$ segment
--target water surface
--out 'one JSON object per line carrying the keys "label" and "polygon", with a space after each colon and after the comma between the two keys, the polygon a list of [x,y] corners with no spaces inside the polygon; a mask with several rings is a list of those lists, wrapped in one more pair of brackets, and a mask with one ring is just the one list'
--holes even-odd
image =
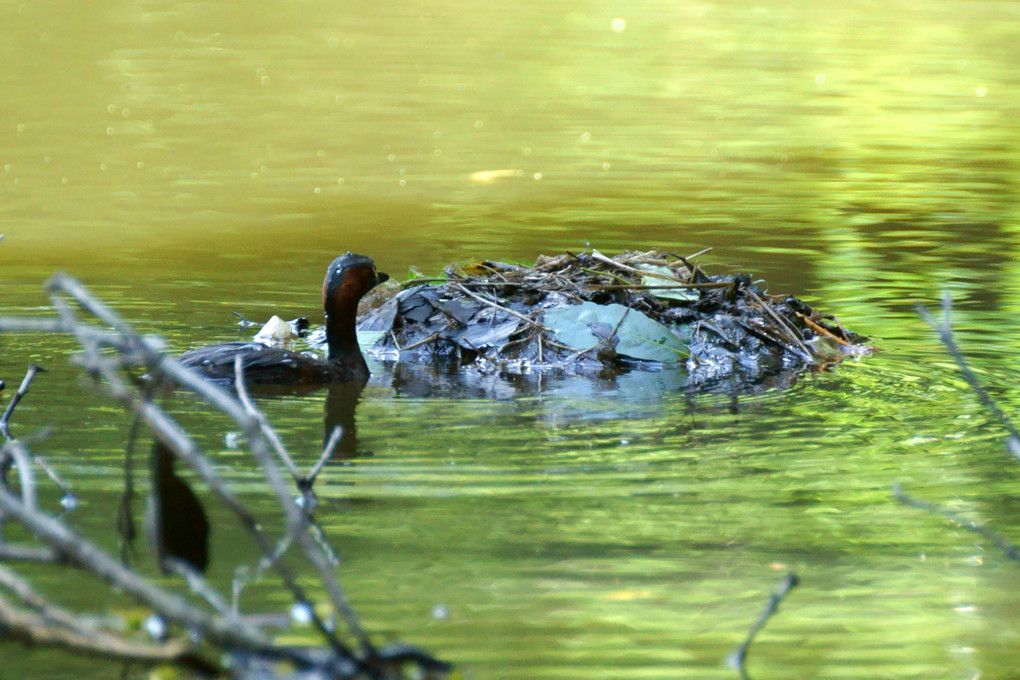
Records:
{"label": "water surface", "polygon": [[[1015,376],[1020,302],[1016,171],[1020,141],[1020,11],[1014,3],[914,2],[731,5],[715,2],[590,3],[558,0],[544,3],[407,3],[392,7],[310,1],[256,9],[204,3],[6,3],[0,10],[3,25],[0,121],[0,311],[39,314],[48,304],[39,284],[57,267],[79,276],[143,332],[161,334],[174,351],[238,336],[231,310],[256,319],[319,315],[318,290],[326,263],[345,249],[371,254],[391,276],[477,257],[530,261],[544,251],[662,247],[687,253],[713,246],[705,266],[749,271],[834,313],[886,350],[874,357],[801,378],[794,386],[736,400],[600,382],[583,387],[550,381],[542,390],[424,396],[394,387],[392,370],[380,365],[357,410],[359,457],[324,473],[320,516],[344,557],[341,575],[370,631],[432,649],[471,678],[731,678],[722,660],[742,638],[774,584],[790,569],[803,579],[751,651],[754,678],[1016,677],[1020,572],[990,545],[957,527],[896,504],[888,492],[894,481],[1018,541],[1018,466],[1008,458],[998,426],[980,407],[912,307],[951,291],[962,344],[1007,412],[1020,412]],[[0,376],[13,386],[30,360],[47,366],[16,415],[17,434],[56,427],[39,448],[86,501],[70,518],[109,548],[128,418],[81,381],[62,338],[0,337]],[[168,403],[260,513],[273,510],[250,460],[224,444],[225,421],[180,397]],[[324,393],[262,403],[302,463],[311,464],[321,446]],[[17,677],[110,677],[111,667],[13,646],[4,648],[5,669]],[[212,580],[225,585],[233,563],[255,552],[218,508]],[[107,596],[55,572],[19,566],[77,607],[106,608]],[[251,591],[253,611],[281,605],[268,585]]]}

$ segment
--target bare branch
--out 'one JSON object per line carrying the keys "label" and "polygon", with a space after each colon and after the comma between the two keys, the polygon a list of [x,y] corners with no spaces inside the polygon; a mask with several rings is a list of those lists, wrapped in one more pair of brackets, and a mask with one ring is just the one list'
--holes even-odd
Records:
{"label": "bare branch", "polygon": [[10,440],[0,450],[0,460],[13,459],[18,471],[23,502],[31,509],[36,509],[37,501],[33,470],[31,465],[30,454],[21,442],[17,440]]}
{"label": "bare branch", "polygon": [[0,624],[6,635],[30,644],[57,646],[95,656],[106,657],[123,661],[148,662],[162,662],[177,661],[189,651],[191,646],[186,639],[178,639],[156,644],[128,641],[116,635],[97,630],[84,633],[54,624],[53,609],[48,607],[42,614],[27,612],[15,606],[0,594]]}
{"label": "bare branch", "polygon": [[0,543],[0,560],[9,562],[18,561],[57,564],[65,561],[60,552],[48,547],[41,547],[13,545],[4,543]]}
{"label": "bare branch", "polygon": [[274,654],[280,653],[259,631],[233,620],[211,617],[178,596],[162,590],[122,565],[59,521],[29,508],[5,488],[0,487],[0,509],[18,520],[41,540],[60,551],[72,563],[87,570],[153,608],[169,620],[200,631],[210,640],[220,645]]}
{"label": "bare branch", "polygon": [[964,518],[953,512],[935,504],[915,498],[904,492],[898,483],[892,489],[893,497],[902,504],[921,509],[933,514],[941,515],[961,527],[985,538],[997,546],[1009,559],[1020,562],[1020,547],[1010,543],[1005,539],[986,527]]}
{"label": "bare branch", "polygon": [[7,440],[13,439],[9,429],[9,421],[12,414],[17,405],[23,397],[27,394],[29,386],[37,373],[47,370],[33,363],[29,367],[18,389],[7,406],[0,420],[0,431]]}
{"label": "bare branch", "polygon": [[331,432],[328,440],[316,464],[311,468],[308,474],[305,478],[305,482],[309,489],[313,486],[316,479],[324,467],[326,463],[332,456],[343,435],[345,429],[340,425],[336,425]]}
{"label": "bare branch", "polygon": [[194,656],[191,651],[195,643],[183,638],[157,643],[135,641],[99,628],[93,621],[83,619],[49,601],[32,588],[31,584],[11,570],[0,565],[0,584],[17,597],[30,611],[17,607],[0,594],[0,625],[9,636],[31,644],[59,646],[94,656],[107,657],[120,661],[147,662],[185,662],[189,665],[199,664],[206,668],[212,667],[209,662]]}
{"label": "bare branch", "polygon": [[764,627],[767,622],[778,610],[779,605],[792,588],[796,587],[799,583],[799,579],[796,574],[790,573],[782,579],[776,588],[770,595],[765,607],[749,631],[747,637],[731,654],[727,659],[728,665],[737,669],[742,680],[749,680],[745,665],[747,653],[757,633]]}
{"label": "bare branch", "polygon": [[1020,460],[1020,433],[1009,418],[998,406],[995,401],[980,383],[976,375],[968,365],[964,356],[955,341],[950,318],[952,303],[951,297],[947,294],[943,299],[942,307],[944,314],[943,322],[939,322],[923,305],[918,305],[917,312],[939,335],[940,339],[958,366],[964,379],[974,391],[983,405],[997,418],[1008,433],[1007,447],[1016,458]]}
{"label": "bare branch", "polygon": [[244,379],[243,362],[243,357],[239,353],[235,358],[234,366],[235,376],[235,390],[242,405],[249,416],[257,425],[259,431],[273,447],[281,461],[291,474],[296,483],[300,477],[300,473],[283,443],[278,434],[265,417],[255,406],[248,393]]}
{"label": "bare branch", "polygon": [[[112,395],[140,415],[158,437],[178,456],[184,459],[214,491],[228,508],[232,510],[255,540],[263,554],[271,556],[275,553],[270,542],[262,532],[256,519],[223,483],[216,474],[208,460],[200,454],[192,438],[154,403],[143,400],[119,378],[110,364],[96,353],[93,368],[101,373],[107,382],[106,387]],[[298,512],[268,451],[257,425],[241,407],[231,409],[238,415],[249,436],[251,448],[281,502],[288,504]],[[271,557],[271,563],[297,601],[307,604],[310,600],[298,584],[295,575],[281,560]],[[353,657],[352,653],[344,647],[316,613],[312,622],[328,642],[344,656]],[[203,395],[218,398],[217,391],[228,400],[233,401],[232,397],[209,381],[199,378],[196,385]],[[159,354],[160,364],[165,360],[183,374],[192,372]],[[289,526],[294,524],[288,515]]]}
{"label": "bare branch", "polygon": [[[240,365],[236,367],[237,398],[164,354],[162,340],[138,335],[112,310],[71,277],[58,273],[47,282],[57,319],[0,319],[0,330],[72,334],[84,351],[74,359],[96,380],[96,384],[137,415],[133,431],[143,422],[175,457],[184,460],[235,515],[263,552],[258,568],[273,568],[297,604],[309,611],[313,624],[331,648],[329,662],[377,677],[387,663],[406,658],[422,665],[441,664],[422,653],[378,653],[348,602],[334,572],[337,558],[310,519],[311,503],[299,507],[272,454],[275,450],[308,500],[309,488],[340,440],[341,429],[334,429],[309,477],[301,478],[277,433],[248,397]],[[0,512],[18,521],[45,544],[41,547],[0,544],[0,558],[63,563],[83,568],[156,611],[162,618],[184,627],[219,648],[251,653],[265,659],[288,658],[305,667],[325,662],[322,650],[304,651],[277,646],[257,628],[241,619],[195,570],[170,556],[161,563],[184,577],[218,614],[213,615],[175,594],[163,590],[121,564],[57,519],[35,508],[34,479],[30,475],[21,479],[22,499],[0,484]],[[185,388],[230,418],[241,428],[286,518],[286,530],[275,548],[254,516],[225,485],[189,434],[151,398],[163,381]],[[119,658],[144,659],[164,654],[179,660],[183,649],[156,646],[152,649],[117,651],[132,643],[116,638],[98,640],[80,626],[69,612],[61,625],[53,623],[63,615],[55,612],[48,631],[38,627],[47,604],[23,590],[18,595],[34,612],[0,602],[0,628],[9,621],[11,633],[25,640],[68,646]],[[281,558],[294,540],[317,573],[334,606],[361,647],[356,656],[321,618],[297,579],[297,573]],[[137,365],[146,368],[150,382],[143,395],[125,379],[123,370]],[[65,295],[114,330],[101,330],[79,320]],[[19,470],[29,470],[27,448],[17,442],[5,446],[8,457],[17,460]],[[130,485],[130,462],[126,462],[127,489]],[[130,515],[130,498],[125,501]]]}
{"label": "bare branch", "polygon": [[[307,521],[307,516],[296,504],[291,496],[279,470],[269,454],[267,443],[255,421],[245,411],[243,419],[236,421],[248,431],[250,447],[266,476],[268,482],[284,512],[290,533],[294,535],[307,558],[317,570],[337,611],[342,615],[349,629],[358,640],[365,655],[370,659],[376,659],[374,648],[349,604],[327,558],[304,529]],[[311,607],[313,622],[338,651],[350,656],[350,652],[329,630]],[[290,582],[290,586],[299,604],[310,606],[310,602],[298,588],[296,582]],[[284,568],[282,560],[277,560],[275,564],[278,571]],[[269,555],[268,544],[262,547],[265,553]],[[240,378],[243,383],[243,370]]]}

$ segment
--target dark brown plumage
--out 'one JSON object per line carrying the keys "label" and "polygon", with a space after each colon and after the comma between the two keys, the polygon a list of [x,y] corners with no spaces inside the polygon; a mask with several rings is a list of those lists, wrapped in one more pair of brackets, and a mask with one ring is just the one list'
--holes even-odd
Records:
{"label": "dark brown plumage", "polygon": [[327,270],[323,285],[323,305],[325,314],[328,355],[325,359],[312,352],[299,352],[252,342],[233,342],[207,346],[185,352],[180,358],[181,363],[202,373],[213,380],[230,381],[234,379],[234,357],[241,356],[246,384],[258,386],[284,386],[317,385],[339,382],[364,382],[370,373],[358,345],[355,327],[358,303],[365,293],[389,278],[385,273],[377,272],[373,261],[366,256],[349,253],[334,259]]}

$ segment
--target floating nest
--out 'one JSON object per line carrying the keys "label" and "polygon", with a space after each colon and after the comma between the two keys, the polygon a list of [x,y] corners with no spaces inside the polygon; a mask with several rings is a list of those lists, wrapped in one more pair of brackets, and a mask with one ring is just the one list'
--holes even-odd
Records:
{"label": "floating nest", "polygon": [[783,371],[833,365],[848,356],[872,353],[863,336],[844,329],[834,316],[820,312],[794,296],[768,294],[762,283],[745,274],[709,274],[695,260],[706,251],[687,257],[661,251],[627,252],[610,257],[595,251],[539,257],[532,266],[489,261],[447,266],[444,278],[419,278],[378,291],[373,308],[359,319],[358,328],[366,353],[376,358],[421,363],[451,362],[461,369],[512,374],[552,371],[658,370],[673,368],[686,371],[694,383],[737,374],[747,380]]}

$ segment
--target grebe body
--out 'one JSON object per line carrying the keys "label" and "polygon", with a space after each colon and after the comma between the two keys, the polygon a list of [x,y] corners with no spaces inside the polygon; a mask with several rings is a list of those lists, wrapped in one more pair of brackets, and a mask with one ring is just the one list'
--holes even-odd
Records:
{"label": "grebe body", "polygon": [[349,252],[333,260],[324,277],[322,293],[325,316],[327,355],[325,359],[312,352],[299,352],[252,342],[230,342],[202,347],[185,352],[180,358],[181,363],[200,372],[211,379],[223,382],[232,381],[235,376],[235,360],[240,357],[246,384],[261,386],[279,386],[318,385],[341,382],[363,382],[368,379],[369,370],[358,344],[355,328],[358,302],[370,289],[390,278],[385,274],[377,271],[371,258]]}

